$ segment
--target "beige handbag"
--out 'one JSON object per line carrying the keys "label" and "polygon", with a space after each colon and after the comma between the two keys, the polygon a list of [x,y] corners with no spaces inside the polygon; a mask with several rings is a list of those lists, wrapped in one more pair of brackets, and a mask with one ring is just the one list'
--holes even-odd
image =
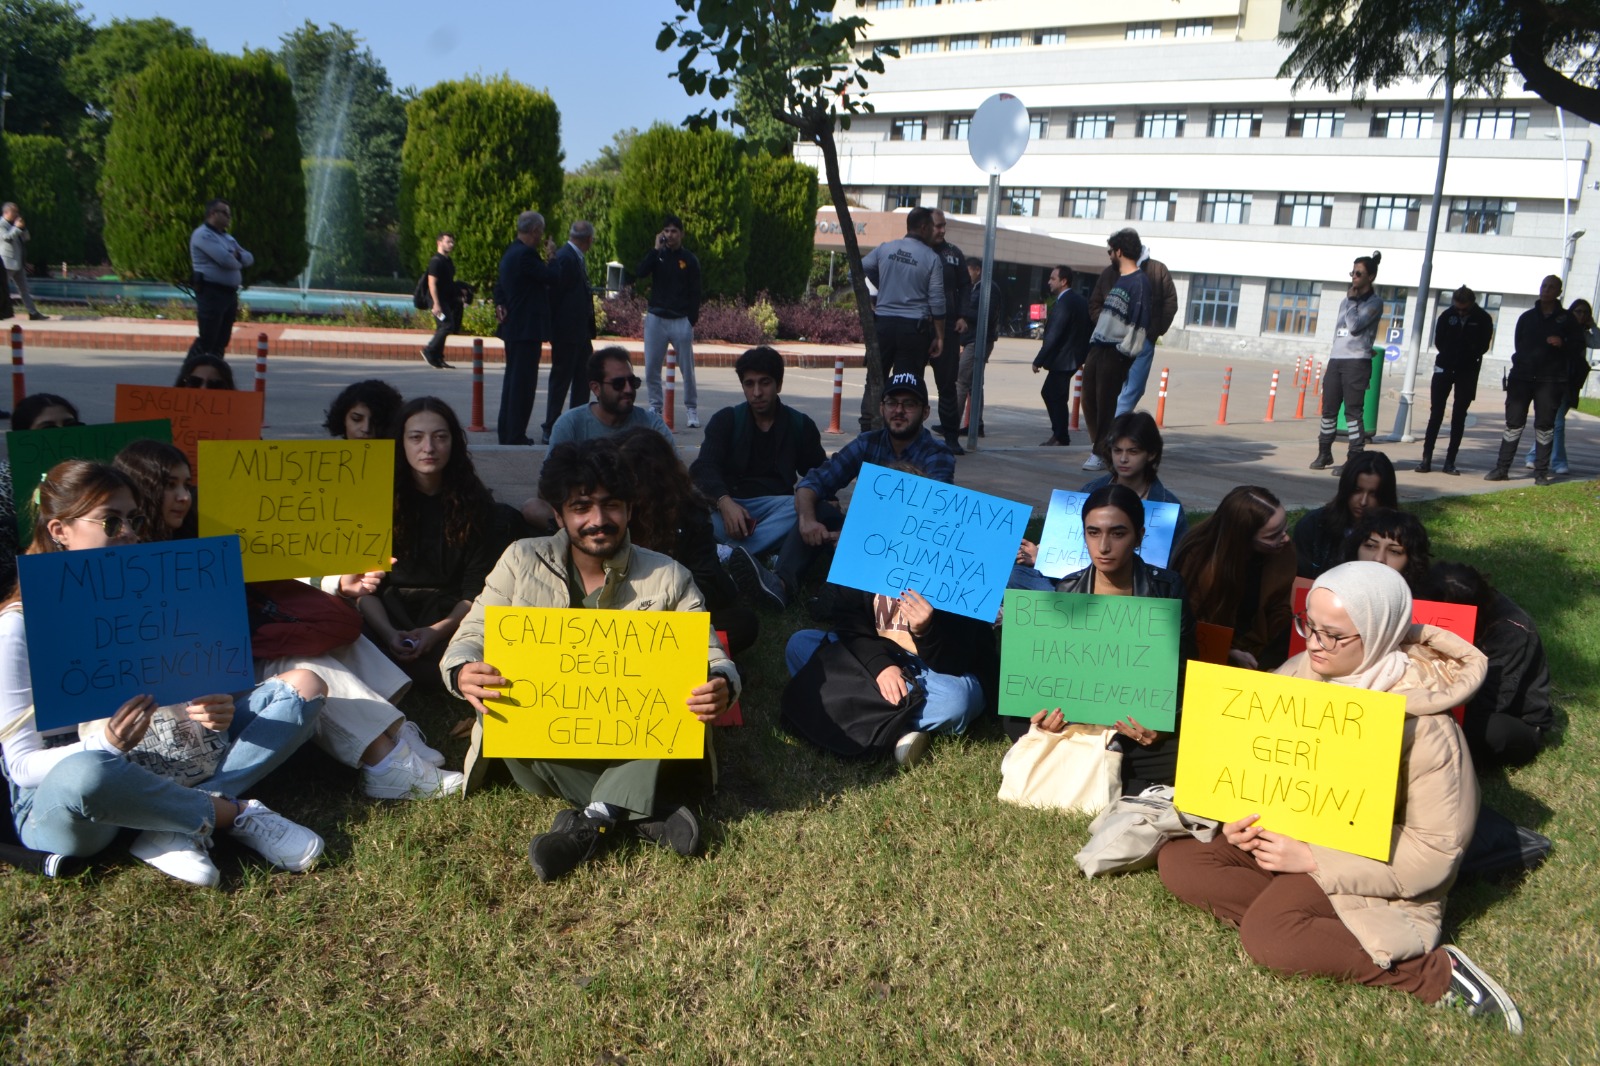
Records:
{"label": "beige handbag", "polygon": [[1034,726],[1010,748],[1002,760],[1002,781],[998,796],[1000,800],[1034,808],[1055,808],[1095,815],[1121,793],[1121,752],[1107,747],[1117,735],[1114,728],[1074,724],[1061,733],[1048,733]]}

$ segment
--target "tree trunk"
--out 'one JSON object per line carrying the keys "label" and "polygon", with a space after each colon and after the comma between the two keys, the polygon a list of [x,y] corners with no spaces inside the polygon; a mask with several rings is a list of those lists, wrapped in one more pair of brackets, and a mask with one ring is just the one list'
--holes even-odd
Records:
{"label": "tree trunk", "polygon": [[863,432],[875,429],[879,420],[878,405],[884,379],[884,374],[879,353],[871,298],[862,267],[862,258],[840,172],[831,114],[825,123],[818,123],[811,132],[811,139],[822,152],[826,178],[845,246],[848,267],[864,340],[866,371],[865,387],[860,412],[860,425]]}

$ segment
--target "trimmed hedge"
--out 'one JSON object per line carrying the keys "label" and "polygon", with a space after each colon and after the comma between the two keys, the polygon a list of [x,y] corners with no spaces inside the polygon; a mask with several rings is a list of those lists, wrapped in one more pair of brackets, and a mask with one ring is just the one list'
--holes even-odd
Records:
{"label": "trimmed hedge", "polygon": [[365,230],[357,164],[349,160],[308,158],[302,162],[307,192],[307,212],[309,227],[308,256],[312,285],[323,285],[350,277],[361,267],[363,257]]}
{"label": "trimmed hedge", "polygon": [[781,300],[796,300],[805,292],[813,251],[819,190],[816,170],[792,159],[763,153],[745,157],[753,209],[749,244],[754,251],[747,263],[746,294],[752,298],[764,291]]}
{"label": "trimmed hedge", "polygon": [[622,261],[617,254],[616,233],[611,221],[618,180],[612,175],[577,175],[566,178],[562,201],[556,212],[556,217],[550,236],[558,243],[563,242],[572,221],[588,220],[595,225],[595,240],[585,259],[591,287],[602,288],[606,280],[606,264],[611,261]]}
{"label": "trimmed hedge", "polygon": [[77,193],[77,181],[66,144],[56,137],[20,135],[5,138],[9,143],[11,176],[4,199],[16,201],[30,238],[24,246],[27,261],[36,273],[47,271],[51,264],[82,261],[85,231],[84,211]]}

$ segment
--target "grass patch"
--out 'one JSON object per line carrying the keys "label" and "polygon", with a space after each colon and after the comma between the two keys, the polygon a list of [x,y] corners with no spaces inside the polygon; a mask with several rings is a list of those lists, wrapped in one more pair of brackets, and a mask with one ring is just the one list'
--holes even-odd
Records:
{"label": "grass patch", "polygon": [[1600,415],[1600,398],[1588,397],[1580,397],[1577,409],[1582,413],[1592,415]]}
{"label": "grass patch", "polygon": [[[1600,861],[1594,719],[1600,708],[1600,656],[1593,623],[1600,614],[1600,520],[1593,483],[1419,503],[1438,556],[1481,566],[1541,623],[1565,727],[1560,743],[1529,767],[1485,780],[1485,801],[1556,840],[1549,863],[1525,878],[1462,885],[1451,897],[1446,932],[1497,975],[1518,1000],[1529,1030],[1523,1039],[1395,993],[1272,976],[1250,963],[1230,930],[1167,896],[1154,872],[1089,883],[1070,860],[1085,838],[1086,819],[1010,808],[994,799],[1004,741],[996,725],[935,744],[931,758],[911,773],[838,762],[800,745],[775,728],[783,636],[807,623],[798,608],[773,621],[744,667],[746,728],[719,732],[723,784],[709,812],[709,857],[693,862],[631,843],[557,885],[540,885],[526,863],[527,839],[547,826],[558,805],[497,785],[462,802],[379,804],[359,798],[354,773],[303,751],[259,795],[327,836],[328,856],[309,876],[270,875],[227,843],[218,847],[224,891],[195,891],[121,856],[63,884],[0,869],[0,1057],[9,1062],[762,1062],[1549,1062],[1600,1061],[1600,921],[1593,878]],[[437,738],[459,712],[452,700],[414,696],[405,707]]]}

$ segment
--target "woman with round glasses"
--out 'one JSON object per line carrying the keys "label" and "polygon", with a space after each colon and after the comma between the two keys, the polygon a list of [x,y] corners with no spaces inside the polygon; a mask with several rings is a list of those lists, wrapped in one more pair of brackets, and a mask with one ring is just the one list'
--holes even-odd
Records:
{"label": "woman with round glasses", "polygon": [[1262,965],[1279,971],[1396,988],[1429,1003],[1459,1003],[1472,1014],[1499,1016],[1512,1032],[1521,1032],[1521,1018],[1507,993],[1457,948],[1440,944],[1444,902],[1475,829],[1479,796],[1471,759],[1449,710],[1470,698],[1484,680],[1488,664],[1481,651],[1442,628],[1412,625],[1412,596],[1397,571],[1376,562],[1350,562],[1331,569],[1316,581],[1295,627],[1307,638],[1307,649],[1276,671],[1283,675],[1404,696],[1405,714],[1392,842],[1387,860],[1379,860],[1305,842],[1261,826],[1255,813],[1226,824],[1209,844],[1187,837],[1168,843],[1157,855],[1161,878],[1171,892],[1238,929],[1244,950]]}
{"label": "woman with round glasses", "polygon": [[1177,547],[1172,564],[1184,580],[1197,621],[1231,628],[1233,632],[1228,663],[1248,669],[1273,669],[1285,659],[1291,611],[1291,593],[1296,574],[1296,554],[1289,534],[1285,509],[1273,492],[1258,486],[1238,486],[1226,495],[1211,516],[1199,523]]}
{"label": "woman with round glasses", "polygon": [[[207,853],[215,831],[223,830],[282,870],[308,870],[324,849],[321,838],[255,801],[236,798],[288,758],[312,734],[325,691],[322,681],[310,671],[290,670],[259,685],[237,702],[230,694],[200,695],[185,705],[160,709],[148,694],[127,699],[102,722],[41,732],[36,727],[21,592],[14,587],[0,609],[0,759],[10,786],[10,812],[20,841],[30,848],[81,858],[106,848],[124,827],[139,830],[129,850],[138,858],[177,879],[208,887],[217,885],[221,876]],[[37,516],[29,553],[101,549],[132,544],[145,523],[128,478],[110,466],[70,459],[53,467],[38,487]]]}

